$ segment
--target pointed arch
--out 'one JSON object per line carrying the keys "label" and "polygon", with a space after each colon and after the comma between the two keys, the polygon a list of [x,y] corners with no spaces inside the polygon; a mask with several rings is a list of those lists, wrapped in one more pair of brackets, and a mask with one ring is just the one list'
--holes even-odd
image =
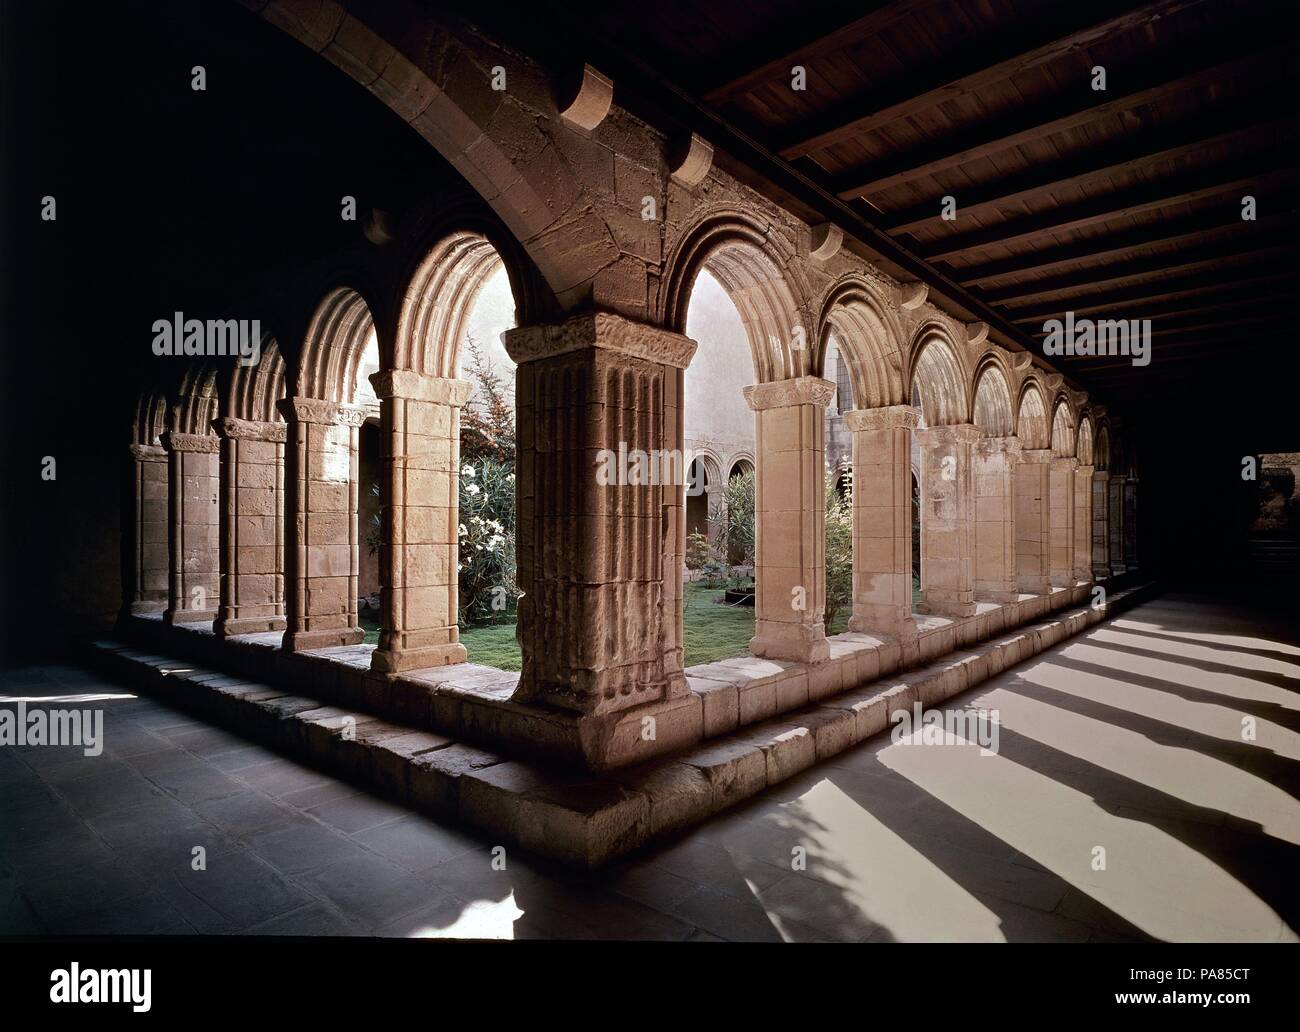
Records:
{"label": "pointed arch", "polygon": [[981,363],[977,372],[971,405],[972,421],[980,430],[983,437],[1002,437],[1014,435],[1016,422],[1008,380],[998,360],[988,355]]}
{"label": "pointed arch", "polygon": [[1042,450],[1051,447],[1051,431],[1043,391],[1036,378],[1029,377],[1022,383],[1017,410],[1016,433],[1025,449]]}
{"label": "pointed arch", "polygon": [[1068,403],[1064,397],[1058,397],[1053,408],[1051,427],[1051,447],[1055,457],[1073,457],[1075,453],[1075,430]]}
{"label": "pointed arch", "polygon": [[318,304],[311,318],[296,367],[289,371],[294,396],[311,398],[343,404],[353,404],[357,400],[361,362],[375,329],[372,311],[360,291],[347,286],[339,286],[330,290]]}
{"label": "pointed arch", "polygon": [[928,426],[955,425],[969,422],[967,402],[967,380],[955,347],[945,331],[935,323],[926,323],[914,336],[911,354],[910,396],[918,399],[924,421]]}
{"label": "pointed arch", "polygon": [[1076,455],[1081,465],[1094,465],[1094,443],[1093,424],[1091,415],[1085,412],[1080,419],[1076,437]]}
{"label": "pointed arch", "polygon": [[849,370],[855,408],[871,408],[904,404],[906,400],[903,393],[904,335],[897,318],[876,286],[862,276],[855,275],[843,278],[831,288],[821,305],[818,320],[816,367],[822,369],[832,333]]}
{"label": "pointed arch", "polygon": [[1094,465],[1098,471],[1108,471],[1110,467],[1110,434],[1109,427],[1105,422],[1101,422],[1098,427],[1094,449]]}

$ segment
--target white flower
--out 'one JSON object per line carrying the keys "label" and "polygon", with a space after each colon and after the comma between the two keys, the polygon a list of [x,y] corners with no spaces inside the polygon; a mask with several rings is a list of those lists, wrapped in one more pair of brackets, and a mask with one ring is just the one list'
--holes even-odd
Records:
{"label": "white flower", "polygon": [[462,523],[463,524],[459,524],[458,532],[459,536],[467,536],[469,532],[466,526]]}
{"label": "white flower", "polygon": [[475,476],[475,470],[472,465],[466,464],[461,469],[461,474],[467,477],[471,478]]}
{"label": "white flower", "polygon": [[469,494],[476,495],[480,493],[480,488],[475,484],[471,484],[466,485],[466,490]]}

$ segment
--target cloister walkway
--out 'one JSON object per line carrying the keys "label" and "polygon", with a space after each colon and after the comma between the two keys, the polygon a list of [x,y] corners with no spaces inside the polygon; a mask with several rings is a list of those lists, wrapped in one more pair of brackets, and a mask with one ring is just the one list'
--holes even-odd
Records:
{"label": "cloister walkway", "polygon": [[[996,710],[999,736],[991,756],[972,744],[910,745],[883,735],[789,780],[665,848],[638,854],[587,880],[536,865],[513,851],[494,869],[493,843],[381,801],[79,668],[47,666],[8,672],[0,680],[1,705],[104,706],[106,754],[91,764],[79,748],[0,748],[0,934],[245,932],[289,934],[732,940],[1295,940],[1300,912],[1300,628],[1277,615],[1194,596],[1166,595],[1063,643],[951,700],[947,707]],[[196,846],[206,850],[206,870],[193,870]]]}

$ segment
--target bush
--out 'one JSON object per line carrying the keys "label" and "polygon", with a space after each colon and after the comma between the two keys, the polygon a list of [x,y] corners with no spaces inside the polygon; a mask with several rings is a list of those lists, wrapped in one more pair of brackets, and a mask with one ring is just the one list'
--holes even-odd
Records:
{"label": "bush", "polygon": [[460,474],[458,543],[459,621],[462,627],[514,619],[518,592],[515,580],[515,479],[513,465],[483,458],[477,467],[464,463]]}
{"label": "bush", "polygon": [[707,534],[698,531],[690,534],[686,537],[685,560],[685,565],[688,570],[694,571],[702,569],[708,560],[710,551],[710,544]]}
{"label": "bush", "polygon": [[836,490],[836,479],[833,473],[828,473],[826,485],[825,538],[826,596],[824,623],[828,629],[838,611],[852,604],[853,524],[851,481],[849,491],[842,494]]}
{"label": "bush", "polygon": [[755,557],[755,475],[752,470],[729,479],[720,504],[711,518],[719,527],[714,546],[715,553],[722,563],[731,566],[753,566]]}

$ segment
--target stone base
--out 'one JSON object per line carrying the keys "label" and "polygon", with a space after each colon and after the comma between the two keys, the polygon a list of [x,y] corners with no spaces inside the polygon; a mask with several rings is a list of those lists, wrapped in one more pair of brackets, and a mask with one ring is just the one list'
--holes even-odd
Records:
{"label": "stone base", "polygon": [[1017,601],[1020,592],[1016,590],[1008,590],[976,591],[976,602],[985,601],[1001,605]]}
{"label": "stone base", "polygon": [[183,610],[179,611],[167,609],[163,613],[163,620],[167,625],[190,624],[210,624],[215,620],[217,610]]}
{"label": "stone base", "polygon": [[410,670],[439,667],[465,663],[467,659],[467,651],[464,645],[458,642],[441,645],[402,650],[387,650],[377,648],[372,656],[372,669],[384,672],[400,672]]}
{"label": "stone base", "polygon": [[366,633],[360,628],[340,628],[317,631],[285,632],[283,642],[283,648],[295,652],[299,652],[341,646],[356,645],[363,642]]}
{"label": "stone base", "polygon": [[[694,824],[888,729],[893,712],[934,706],[1137,603],[1148,588],[1114,591],[1103,605],[1063,610],[1045,622],[1017,629],[897,676],[872,674],[884,663],[898,661],[899,644],[850,634],[831,639],[833,662],[810,668],[749,657],[693,668],[723,679],[704,686],[688,674],[693,695],[661,705],[654,714],[628,711],[602,730],[615,737],[642,738],[646,716],[656,716],[656,742],[666,744],[674,727],[692,728],[697,711],[715,739],[675,750],[671,755],[597,775],[582,774],[462,743],[449,736],[379,718],[366,710],[325,704],[322,700],[109,641],[91,645],[92,658],[139,688],[410,807],[477,827],[497,840],[577,868],[595,868],[642,845]],[[957,625],[933,616],[919,638],[931,649],[953,648]],[[1079,602],[1087,585],[1056,593],[1041,604]],[[870,682],[845,690],[846,665]],[[772,706],[766,719],[756,706]]]}
{"label": "stone base", "polygon": [[132,603],[123,610],[125,614],[137,616],[164,613],[167,608],[167,603],[164,601],[138,601]]}
{"label": "stone base", "polygon": [[250,617],[230,619],[217,618],[214,622],[214,633],[219,637],[225,638],[239,635],[260,633],[286,630],[286,618],[282,616],[269,616],[267,617]]}
{"label": "stone base", "polygon": [[825,638],[809,641],[786,636],[776,637],[757,635],[749,641],[749,651],[753,656],[787,660],[795,662],[814,664],[826,661],[830,656],[829,646]]}

